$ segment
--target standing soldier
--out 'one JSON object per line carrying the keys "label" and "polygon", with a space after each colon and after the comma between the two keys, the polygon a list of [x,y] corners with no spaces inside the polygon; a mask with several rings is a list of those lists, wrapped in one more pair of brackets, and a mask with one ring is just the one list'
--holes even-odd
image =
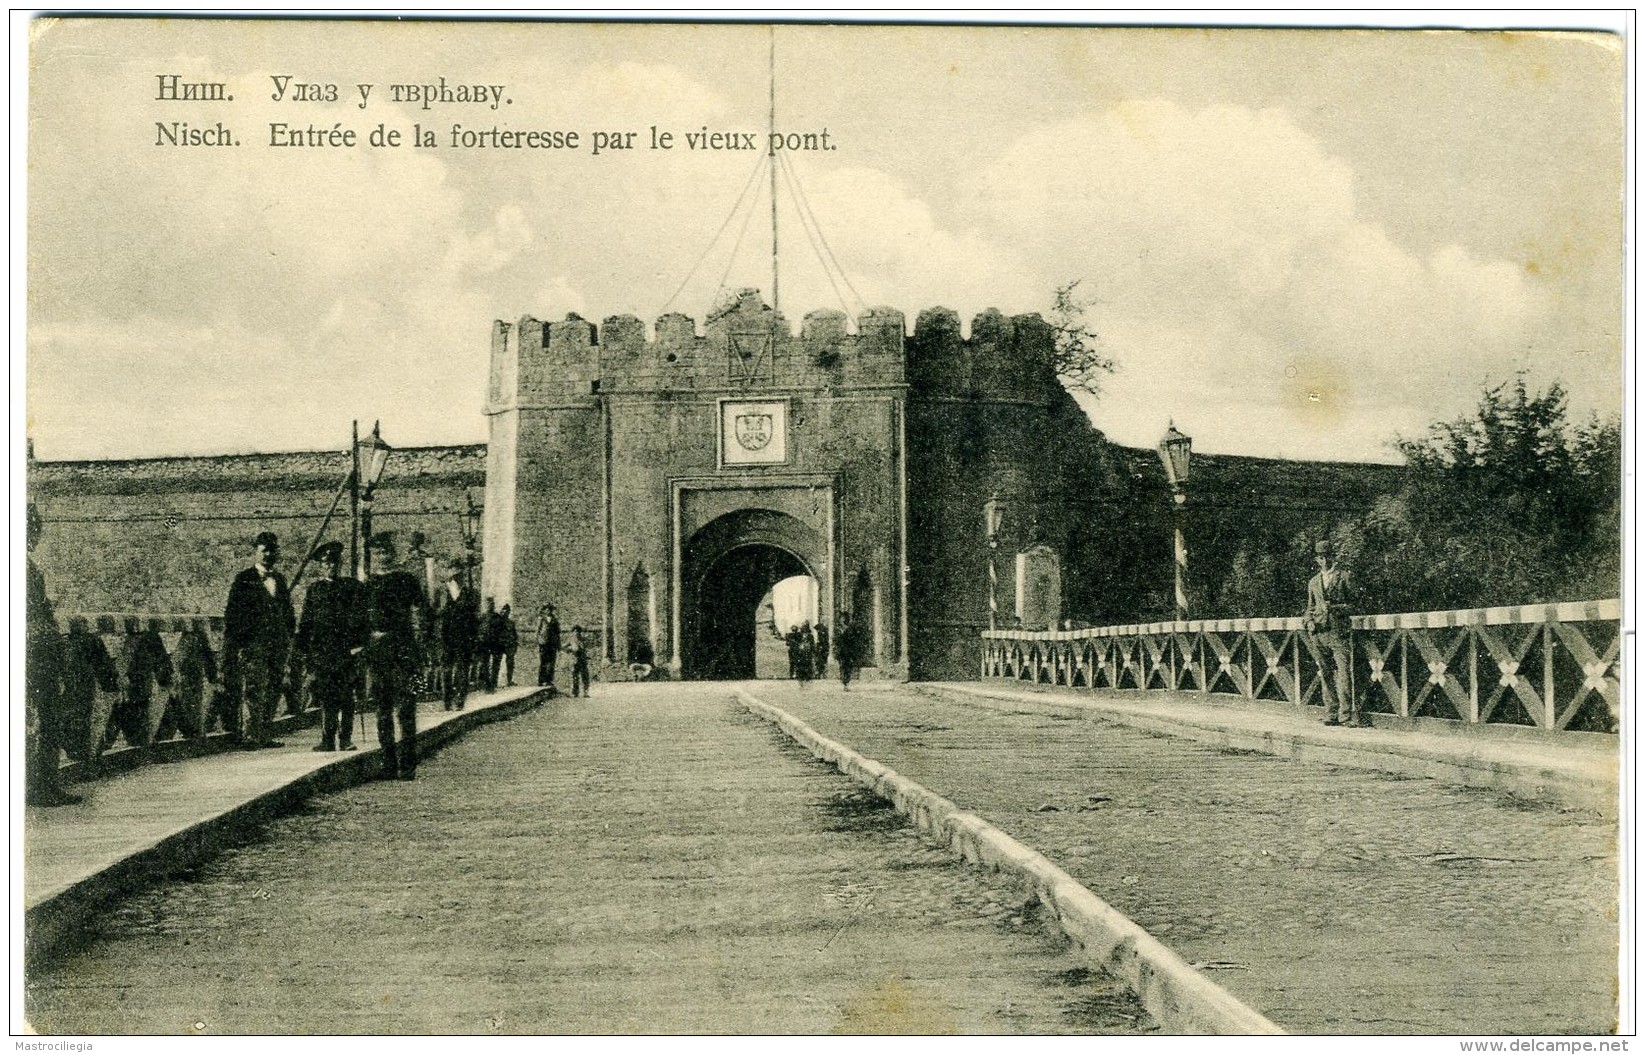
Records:
{"label": "standing soldier", "polygon": [[1319,570],[1308,583],[1304,628],[1315,644],[1314,652],[1319,662],[1326,705],[1325,725],[1370,726],[1370,722],[1360,712],[1349,682],[1352,659],[1350,644],[1353,584],[1348,573],[1336,567],[1333,543],[1323,539],[1315,545],[1315,559]]}
{"label": "standing soldier", "polygon": [[554,604],[543,604],[539,618],[536,633],[539,658],[538,684],[549,688],[551,696],[558,694],[554,682],[558,654],[562,643],[562,632]]}
{"label": "standing soldier", "polygon": [[[369,638],[364,650],[369,695],[376,713],[378,737],[382,749],[385,779],[414,780],[416,765],[416,699],[411,687],[422,661],[419,629],[427,623],[428,611],[422,588],[415,574],[396,568],[397,556],[391,533],[376,533],[370,541],[374,572],[366,590]],[[396,742],[396,720],[399,726],[399,738]]]}
{"label": "standing soldier", "polygon": [[26,620],[25,689],[26,725],[36,732],[26,754],[26,803],[44,807],[79,803],[82,798],[62,790],[60,769],[61,701],[63,682],[64,650],[44,576],[32,558],[43,530],[43,519],[32,503],[27,510]]}
{"label": "standing soldier", "polygon": [[224,633],[225,668],[230,688],[246,705],[247,723],[242,740],[238,707],[232,709],[230,733],[247,750],[285,746],[272,738],[272,727],[295,621],[286,579],[275,568],[281,552],[276,534],[264,530],[254,539],[254,565],[240,572],[232,583],[225,610]]}
{"label": "standing soldier", "polygon": [[478,613],[474,595],[464,584],[461,573],[453,573],[441,596],[439,623],[439,632],[444,666],[442,676],[444,709],[463,710],[470,687],[470,674],[477,632]]}
{"label": "standing soldier", "polygon": [[320,752],[353,751],[352,730],[355,710],[354,697],[358,676],[356,655],[368,640],[363,586],[357,580],[338,577],[343,544],[331,541],[315,550],[310,559],[318,566],[320,577],[307,588],[294,648],[314,678],[314,693],[322,712],[322,740],[312,749]]}

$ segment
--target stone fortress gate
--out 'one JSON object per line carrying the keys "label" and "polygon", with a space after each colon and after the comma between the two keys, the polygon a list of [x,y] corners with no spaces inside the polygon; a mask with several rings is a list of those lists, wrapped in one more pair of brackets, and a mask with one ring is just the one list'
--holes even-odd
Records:
{"label": "stone fortress gate", "polygon": [[[897,677],[976,676],[977,632],[989,625],[989,564],[982,509],[992,496],[1010,495],[1014,508],[993,591],[1007,621],[1017,602],[1020,552],[1054,564],[1058,557],[1040,526],[1060,520],[1059,466],[1074,443],[1096,435],[1051,371],[1054,331],[1037,316],[979,315],[963,340],[957,315],[942,308],[924,312],[910,337],[901,312],[876,308],[859,315],[854,334],[840,311],[814,311],[797,332],[754,291],[744,291],[703,326],[679,313],[660,317],[651,340],[636,317],[495,322],[489,374],[483,594],[511,602],[526,635],[542,602],[556,603],[563,626],[584,625],[608,666],[645,662],[684,678],[753,677],[757,608],[774,583],[796,574],[816,579],[819,620],[837,631],[841,611],[866,624],[872,664]],[[1033,592],[1044,621],[1054,622],[1057,599]]]}

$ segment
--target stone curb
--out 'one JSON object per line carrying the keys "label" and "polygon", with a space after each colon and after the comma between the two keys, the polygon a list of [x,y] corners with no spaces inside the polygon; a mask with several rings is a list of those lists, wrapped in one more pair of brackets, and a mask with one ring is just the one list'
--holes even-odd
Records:
{"label": "stone curb", "polygon": [[1593,811],[1612,819],[1619,814],[1619,801],[1615,760],[1593,751],[1595,761],[1605,763],[1602,773],[1582,774],[1529,762],[1518,763],[1487,758],[1474,753],[1448,752],[1425,747],[1418,742],[1359,744],[1339,739],[1364,735],[1354,730],[1312,733],[1248,730],[1209,723],[1197,717],[1164,713],[1143,714],[1126,707],[1106,707],[1097,702],[978,687],[910,685],[916,691],[935,696],[949,693],[971,697],[976,704],[1067,716],[1106,720],[1151,732],[1192,740],[1220,748],[1254,751],[1289,759],[1434,779],[1442,782],[1496,790],[1526,799]]}
{"label": "stone curb", "polygon": [[1166,946],[1044,857],[979,817],[874,760],[824,736],[790,714],[739,689],[736,696],[748,711],[771,722],[807,749],[890,802],[967,861],[1015,875],[1033,889],[1067,935],[1085,950],[1090,960],[1125,981],[1162,1028],[1171,1033],[1241,1035],[1284,1033],[1277,1025],[1199,973]]}
{"label": "stone curb", "polygon": [[[112,902],[196,864],[242,841],[248,832],[290,810],[309,797],[338,791],[375,780],[382,766],[380,746],[348,754],[297,777],[293,781],[173,833],[68,886],[25,911],[24,932],[25,969],[34,970],[71,950],[88,920],[108,911]],[[548,699],[546,688],[491,707],[467,710],[436,727],[417,732],[417,753],[421,761],[472,728],[519,715]]]}

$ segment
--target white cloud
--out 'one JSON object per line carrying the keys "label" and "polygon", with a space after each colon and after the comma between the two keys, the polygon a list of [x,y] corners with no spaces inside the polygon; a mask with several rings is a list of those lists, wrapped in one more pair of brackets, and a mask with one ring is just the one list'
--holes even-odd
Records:
{"label": "white cloud", "polygon": [[[30,414],[45,457],[309,445],[334,421],[377,416],[396,422],[393,443],[480,440],[489,325],[493,318],[659,314],[745,187],[749,225],[728,227],[670,308],[703,317],[718,285],[770,287],[764,179],[753,179],[757,153],[690,151],[685,130],[759,131],[764,113],[667,61],[568,64],[549,52],[509,55],[506,80],[520,105],[461,119],[466,125],[640,131],[639,150],[606,154],[429,150],[173,150],[130,141],[153,127],[155,108],[138,94],[100,91],[69,138],[36,121],[31,157]],[[979,119],[972,170],[934,174],[887,148],[877,168],[850,151],[791,159],[828,242],[862,299],[916,313],[939,303],[960,312],[1045,310],[1055,287],[1077,277],[1097,300],[1090,317],[1121,366],[1095,416],[1118,440],[1151,444],[1173,413],[1208,450],[1348,457],[1377,454],[1392,431],[1465,410],[1482,380],[1537,363],[1558,318],[1548,279],[1461,245],[1417,254],[1357,208],[1353,168],[1281,110],[1140,100],[1033,128]],[[781,181],[784,307],[792,319],[838,302]],[[451,117],[375,103],[368,119],[343,101],[301,113],[304,123],[449,127]],[[139,83],[161,67],[204,79],[229,76],[198,59],[144,59],[115,69],[115,81]],[[270,115],[299,116],[260,101],[234,120],[243,138],[265,138]],[[140,370],[168,400],[119,399]],[[650,125],[676,132],[674,151],[648,150]],[[258,372],[278,396],[252,397],[242,380]],[[205,407],[204,422],[179,421],[174,406]]]}
{"label": "white cloud", "polygon": [[1376,457],[1392,405],[1431,421],[1471,405],[1480,379],[1513,371],[1550,321],[1547,298],[1517,267],[1451,246],[1420,258],[1356,212],[1351,168],[1278,111],[1221,106],[1192,111],[1169,102],[1130,103],[1023,135],[980,172],[970,188],[969,212],[988,218],[978,227],[991,242],[1020,249],[1040,290],[1078,276],[1102,299],[1092,318],[1123,368],[1094,416],[1119,439],[1152,443],[1169,415],[1202,417],[1209,449]]}

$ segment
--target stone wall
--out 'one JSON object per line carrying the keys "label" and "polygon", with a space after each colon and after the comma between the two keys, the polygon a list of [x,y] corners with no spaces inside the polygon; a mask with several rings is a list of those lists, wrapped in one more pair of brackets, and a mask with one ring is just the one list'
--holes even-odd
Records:
{"label": "stone wall", "polygon": [[[39,507],[46,526],[37,557],[59,612],[132,612],[178,614],[221,614],[233,575],[249,563],[253,536],[266,529],[279,534],[284,550],[283,569],[293,575],[349,467],[347,452],[330,451],[87,462],[35,462],[29,469],[29,499]],[[484,486],[484,446],[397,449],[390,458],[375,496],[374,530],[395,532],[403,556],[413,530],[428,536],[426,551],[444,566],[457,565],[463,553],[460,514],[466,509],[465,490],[479,502]],[[348,499],[345,493],[325,539],[348,542]]]}

